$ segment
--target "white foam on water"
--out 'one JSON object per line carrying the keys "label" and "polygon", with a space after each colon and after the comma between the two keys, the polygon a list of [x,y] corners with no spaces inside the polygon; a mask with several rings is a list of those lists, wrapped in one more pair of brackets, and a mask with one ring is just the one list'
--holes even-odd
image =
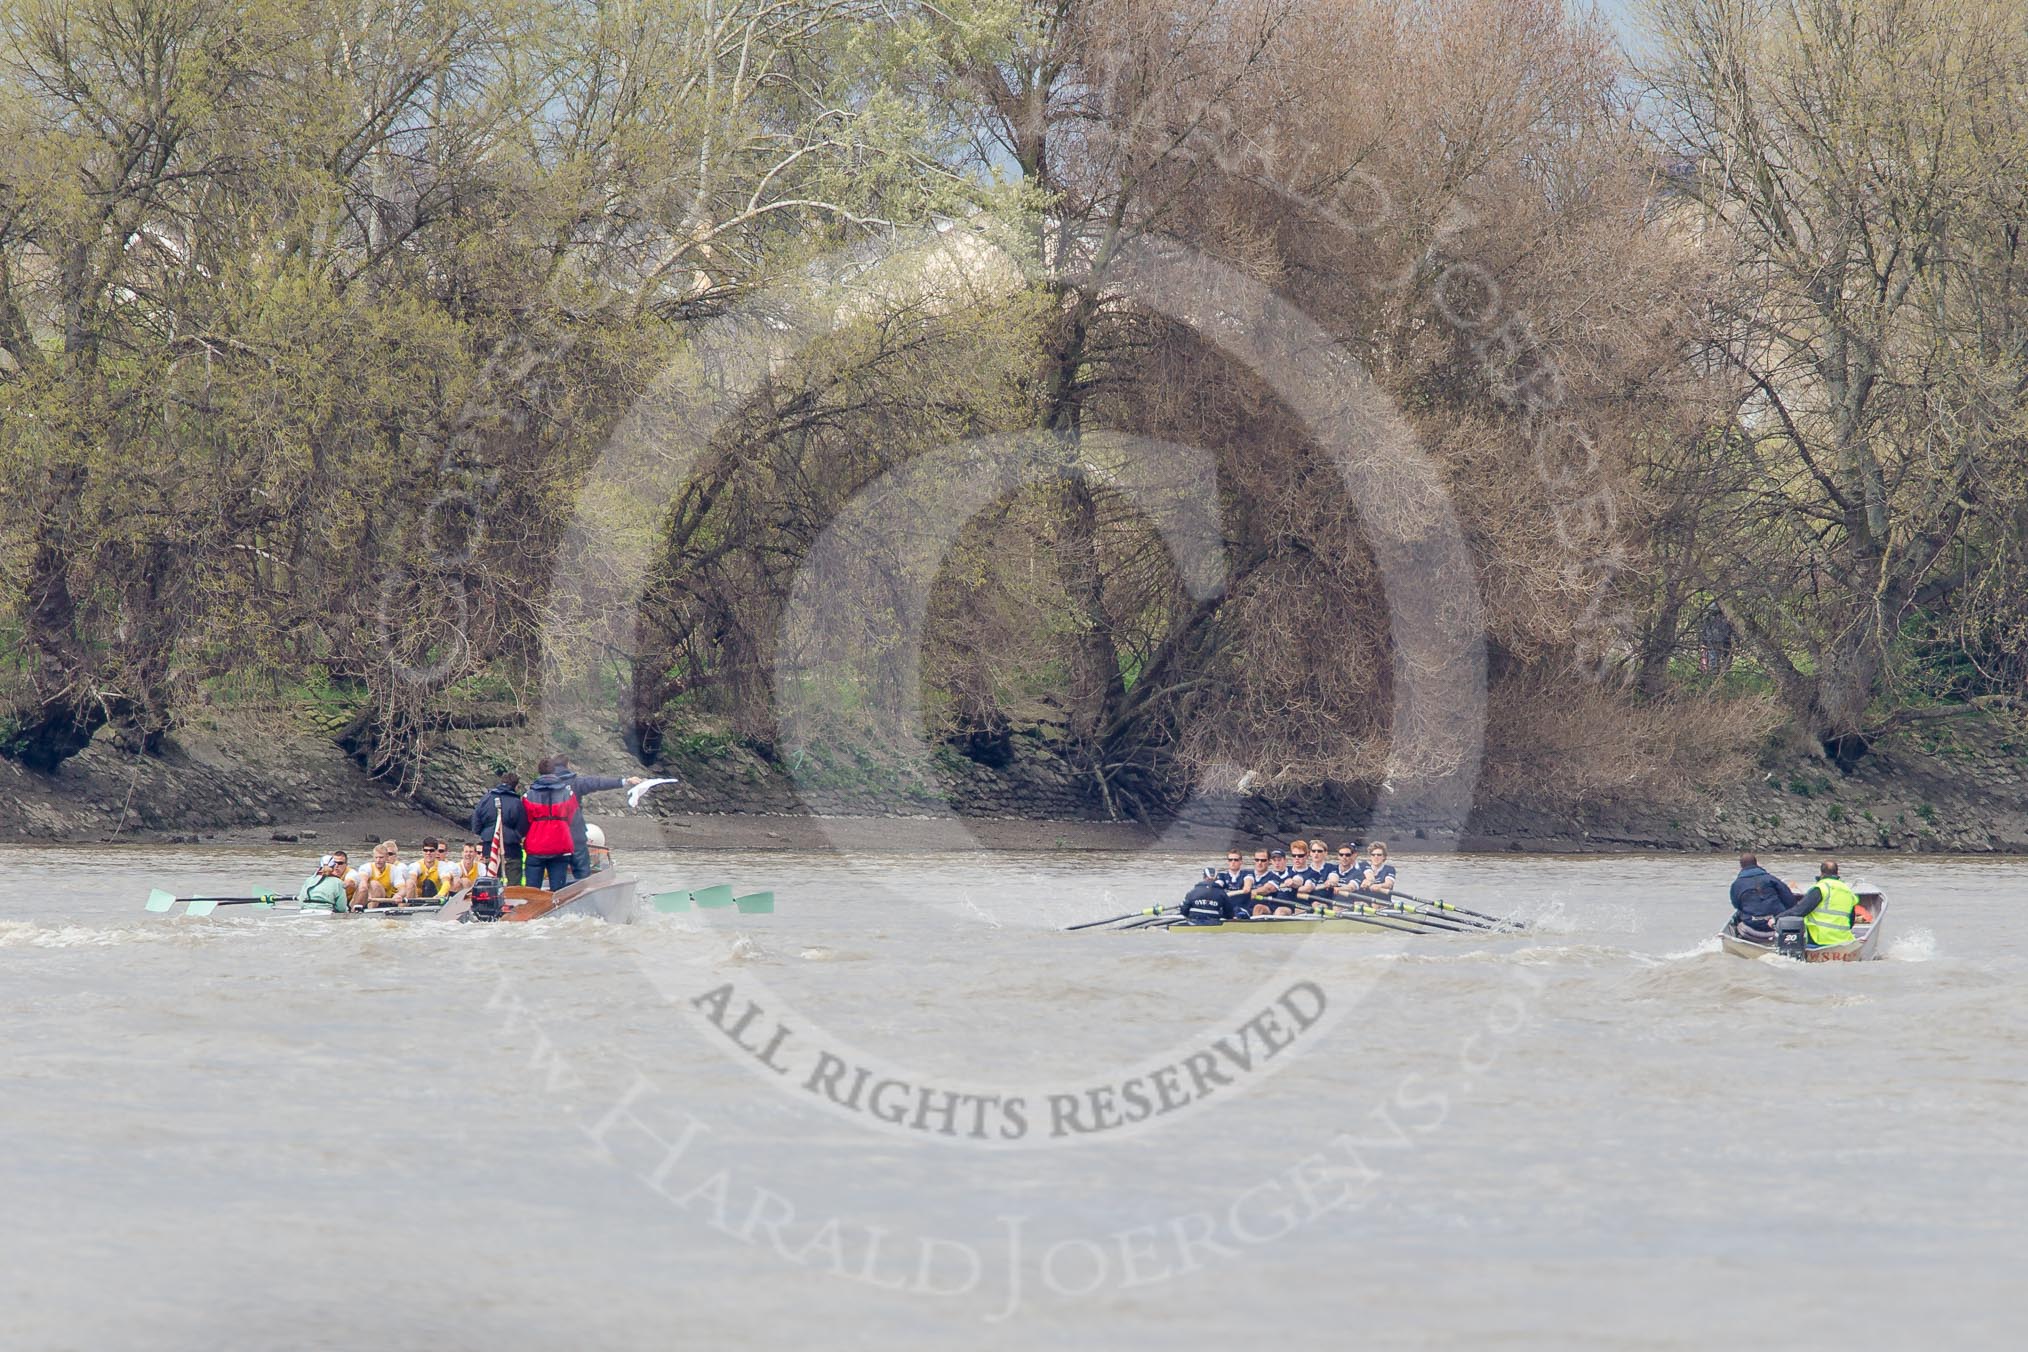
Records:
{"label": "white foam on water", "polygon": [[1918,963],[1931,961],[1937,954],[1937,944],[1934,932],[1928,929],[1914,929],[1900,932],[1886,942],[1882,956],[1892,961]]}
{"label": "white foam on water", "polygon": [[0,948],[21,947],[62,948],[117,945],[135,937],[135,931],[128,928],[106,928],[69,924],[51,926],[28,922],[0,922]]}

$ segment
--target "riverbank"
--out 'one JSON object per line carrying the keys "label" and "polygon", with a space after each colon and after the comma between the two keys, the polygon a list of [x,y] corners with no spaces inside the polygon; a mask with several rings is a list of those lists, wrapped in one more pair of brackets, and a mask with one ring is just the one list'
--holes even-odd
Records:
{"label": "riverbank", "polygon": [[[1255,796],[1199,804],[1185,821],[1147,825],[1102,820],[1090,810],[1043,734],[1016,735],[997,765],[942,751],[925,765],[803,763],[794,773],[730,738],[686,738],[653,771],[683,778],[630,812],[619,794],[595,796],[587,805],[619,847],[893,853],[963,850],[1108,852],[1144,849],[1159,839],[1178,850],[1220,850],[1227,842],[1320,833],[1334,840],[1364,837],[1359,794],[1322,788],[1280,800]],[[1747,776],[1715,789],[1561,802],[1548,792],[1483,792],[1461,834],[1433,822],[1392,842],[1396,849],[1600,853],[1713,850],[2028,853],[2028,740],[2010,723],[1980,715],[1892,739],[1847,774],[1792,742],[1771,744]],[[503,763],[529,768],[543,748],[527,729],[451,732],[430,746],[413,794],[399,794],[373,779],[331,739],[328,720],[270,713],[254,717],[227,712],[179,730],[160,756],[132,756],[103,738],[49,776],[0,760],[0,788],[17,806],[0,835],[9,842],[362,843],[374,839],[467,834],[466,814]],[[590,771],[632,774],[637,768],[620,743],[591,720],[552,721],[548,736]]]}

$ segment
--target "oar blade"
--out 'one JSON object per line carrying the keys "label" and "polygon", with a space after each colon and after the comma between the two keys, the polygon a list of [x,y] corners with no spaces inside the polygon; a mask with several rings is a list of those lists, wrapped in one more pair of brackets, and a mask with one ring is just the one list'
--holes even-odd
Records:
{"label": "oar blade", "polygon": [[733,888],[729,885],[721,885],[696,891],[691,894],[694,905],[701,909],[716,908],[729,908],[736,904]]}
{"label": "oar blade", "polygon": [[218,904],[218,899],[212,898],[195,898],[189,904],[185,914],[189,916],[202,916],[211,914],[216,908]]}
{"label": "oar blade", "polygon": [[692,903],[692,893],[680,890],[655,894],[651,899],[652,905],[657,912],[666,914],[690,911]]}
{"label": "oar blade", "polygon": [[772,914],[774,910],[774,894],[770,891],[745,895],[734,898],[734,903],[741,914]]}
{"label": "oar blade", "polygon": [[145,908],[148,912],[163,913],[170,911],[177,899],[174,894],[159,888],[151,889]]}

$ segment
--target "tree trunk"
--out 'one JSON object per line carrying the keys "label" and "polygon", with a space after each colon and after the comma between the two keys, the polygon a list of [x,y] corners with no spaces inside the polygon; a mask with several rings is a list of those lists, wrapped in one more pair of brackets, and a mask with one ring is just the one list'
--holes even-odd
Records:
{"label": "tree trunk", "polygon": [[1096,541],[1097,505],[1089,483],[1083,476],[1070,472],[1057,490],[1057,563],[1059,579],[1069,601],[1073,630],[1069,638],[1069,724],[1073,736],[1082,746],[1093,747],[1109,725],[1125,691],[1105,603],[1105,590]]}
{"label": "tree trunk", "polygon": [[1850,770],[1869,750],[1865,734],[1867,713],[1881,673],[1879,650],[1872,636],[1863,631],[1838,640],[1823,651],[1806,714],[1811,731],[1830,758],[1844,770]]}
{"label": "tree trunk", "polygon": [[1680,634],[1681,602],[1672,597],[1657,611],[1641,642],[1637,688],[1643,697],[1658,698],[1667,693],[1669,664],[1676,650]]}
{"label": "tree trunk", "polygon": [[45,519],[30,567],[23,630],[23,650],[33,669],[33,688],[40,697],[16,711],[0,748],[0,754],[41,771],[52,772],[86,746],[111,715],[105,701],[92,697],[77,631],[77,608],[70,586],[70,570],[66,545]]}
{"label": "tree trunk", "polygon": [[666,727],[661,711],[669,695],[669,684],[661,673],[669,659],[669,650],[661,645],[661,638],[644,623],[636,628],[640,648],[631,665],[629,713],[621,732],[629,752],[643,765],[652,764],[659,756],[663,746]]}

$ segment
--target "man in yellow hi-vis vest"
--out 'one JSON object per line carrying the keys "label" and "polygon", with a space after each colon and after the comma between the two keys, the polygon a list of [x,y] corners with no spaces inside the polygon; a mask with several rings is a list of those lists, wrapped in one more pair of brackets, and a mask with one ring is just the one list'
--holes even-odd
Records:
{"label": "man in yellow hi-vis vest", "polygon": [[1829,947],[1852,941],[1854,913],[1858,903],[1857,893],[1839,878],[1839,866],[1835,860],[1824,860],[1821,865],[1819,877],[1796,905],[1783,912],[1783,916],[1798,916],[1804,919],[1807,936],[1811,947]]}

